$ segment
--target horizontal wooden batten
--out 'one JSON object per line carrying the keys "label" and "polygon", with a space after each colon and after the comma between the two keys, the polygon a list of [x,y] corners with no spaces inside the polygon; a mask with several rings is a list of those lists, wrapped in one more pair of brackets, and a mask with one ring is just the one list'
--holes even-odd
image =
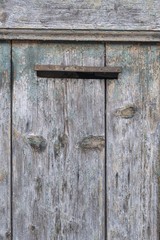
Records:
{"label": "horizontal wooden batten", "polygon": [[55,78],[65,78],[84,79],[116,79],[118,78],[118,74],[123,70],[119,67],[109,67],[111,66],[103,67],[93,67],[73,66],[68,66],[48,65],[36,65],[35,68],[38,77]]}
{"label": "horizontal wooden batten", "polygon": [[99,42],[97,41],[104,42],[108,41],[115,42],[160,42],[160,31],[130,31],[100,30],[67,30],[45,29],[0,29],[0,40],[32,40],[53,41],[90,41],[90,42],[94,41]]}

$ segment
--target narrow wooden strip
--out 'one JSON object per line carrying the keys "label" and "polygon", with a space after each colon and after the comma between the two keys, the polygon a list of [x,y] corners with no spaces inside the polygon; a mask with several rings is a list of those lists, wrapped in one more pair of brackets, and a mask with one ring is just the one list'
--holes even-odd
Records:
{"label": "narrow wooden strip", "polygon": [[5,42],[1,42],[0,45],[0,239],[10,239],[11,229],[11,188],[10,184],[11,170],[10,166],[11,164],[11,137],[10,139],[11,133],[11,103],[10,78],[11,64],[10,66],[11,59],[11,55],[10,44]]}
{"label": "narrow wooden strip", "polygon": [[145,31],[141,30],[137,31],[127,31],[111,30],[113,31],[107,30],[91,30],[93,29],[85,30],[71,30],[65,29],[67,30],[47,29],[17,29],[11,28],[13,29],[0,29],[0,39],[3,40],[27,40],[58,41],[96,41],[105,42],[103,41],[124,42],[160,42],[160,31]]}
{"label": "narrow wooden strip", "polygon": [[119,67],[108,67],[110,66],[104,67],[94,67],[78,66],[68,66],[52,65],[35,65],[35,70],[38,71],[51,71],[55,72],[59,71],[64,72],[85,72],[92,73],[90,72],[99,73],[120,73],[122,69]]}

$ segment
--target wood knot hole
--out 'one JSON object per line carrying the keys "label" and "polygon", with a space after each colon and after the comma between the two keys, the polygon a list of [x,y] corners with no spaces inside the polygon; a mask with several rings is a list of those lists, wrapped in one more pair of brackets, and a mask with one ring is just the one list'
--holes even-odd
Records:
{"label": "wood knot hole", "polygon": [[83,138],[81,142],[80,141],[79,145],[81,149],[86,151],[87,150],[102,150],[104,148],[105,144],[105,137],[103,136],[89,136],[84,138]]}
{"label": "wood knot hole", "polygon": [[29,135],[28,137],[27,135],[27,140],[29,144],[35,151],[40,152],[44,151],[46,149],[47,143],[46,139],[42,136],[34,135]]}
{"label": "wood knot hole", "polygon": [[115,115],[120,117],[123,118],[127,119],[132,118],[133,118],[137,110],[135,106],[125,106],[125,107],[118,109],[115,113]]}

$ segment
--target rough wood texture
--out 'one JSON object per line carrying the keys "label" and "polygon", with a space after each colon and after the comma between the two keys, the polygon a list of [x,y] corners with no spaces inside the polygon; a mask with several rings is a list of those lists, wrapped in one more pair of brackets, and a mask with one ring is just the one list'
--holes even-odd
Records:
{"label": "rough wood texture", "polygon": [[51,71],[55,72],[59,71],[64,72],[82,72],[86,73],[90,72],[103,73],[120,73],[122,69],[119,67],[112,67],[108,66],[104,67],[96,67],[82,66],[78,66],[74,64],[75,65],[70,66],[54,65],[35,65],[35,70],[38,71]]}
{"label": "rough wood texture", "polygon": [[121,64],[123,70],[119,80],[107,82],[107,166],[107,189],[108,221],[107,227],[108,233],[108,240],[148,240],[159,239],[158,230],[158,189],[157,176],[155,172],[158,167],[159,159],[160,142],[159,138],[160,124],[160,57],[160,45],[136,45],[106,44],[106,56],[107,64],[112,66]]}
{"label": "rough wood texture", "polygon": [[159,30],[160,28],[160,0],[136,0],[135,1],[131,0],[88,0],[84,1],[80,0],[70,0],[64,1],[50,0],[46,1],[42,0],[41,1],[37,0],[32,1],[32,0],[23,1],[17,0],[9,0],[5,1],[1,1],[0,6],[0,28],[31,28],[70,29],[106,29],[129,30],[154,30],[152,29]]}
{"label": "rough wood texture", "polygon": [[94,240],[104,240],[104,195],[105,187],[104,166],[105,164],[104,153],[104,81],[92,80],[88,80],[38,79],[34,70],[35,64],[59,64],[70,65],[74,64],[84,66],[104,66],[104,46],[97,44],[52,44],[24,43],[14,42],[13,47],[14,81],[13,102],[13,220],[13,239],[40,240]]}
{"label": "rough wood texture", "polygon": [[10,218],[10,195],[10,159],[11,151],[10,138],[11,130],[10,126],[11,120],[11,116],[10,112],[11,110],[10,106],[11,101],[10,80],[10,69],[11,71],[10,60],[11,55],[10,52],[10,47],[9,43],[1,42],[0,43],[0,239],[4,240],[9,238],[11,228],[10,223],[11,223]]}
{"label": "rough wood texture", "polygon": [[53,41],[76,41],[103,42],[112,42],[151,42],[160,42],[160,31],[122,31],[116,30],[118,31],[111,30],[113,31],[105,30],[67,30],[45,29],[1,29],[0,27],[0,39],[3,40],[32,40]]}

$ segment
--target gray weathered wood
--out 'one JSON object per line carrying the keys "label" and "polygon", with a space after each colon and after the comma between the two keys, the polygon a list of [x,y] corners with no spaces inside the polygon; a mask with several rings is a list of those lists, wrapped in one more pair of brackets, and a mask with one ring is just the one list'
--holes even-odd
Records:
{"label": "gray weathered wood", "polygon": [[44,71],[63,72],[82,72],[86,73],[90,72],[103,73],[119,73],[121,72],[121,68],[119,67],[112,67],[108,66],[102,67],[96,67],[90,66],[92,67],[86,66],[78,66],[74,64],[75,65],[70,66],[54,65],[35,65],[35,70],[38,71]]}
{"label": "gray weathered wood", "polygon": [[0,42],[0,239],[4,239],[3,240],[7,239],[10,236],[11,224],[10,218],[11,219],[10,213],[11,215],[10,198],[11,197],[10,190],[10,163],[11,147],[10,143],[11,129],[11,125],[10,127],[11,121],[11,102],[10,79],[10,72],[11,68],[10,63],[11,59],[10,58],[10,44],[5,42]]}
{"label": "gray weathered wood", "polygon": [[10,0],[6,1],[1,1],[0,6],[0,27],[3,28],[46,28],[55,29],[99,29],[134,30],[160,30],[160,0],[134,0],[89,0],[85,1],[79,0],[69,0],[65,1],[49,0],[48,1],[42,0],[30,0],[25,1],[17,0]]}
{"label": "gray weathered wood", "polygon": [[104,154],[104,85],[104,81],[92,80],[86,80],[40,79],[37,78],[34,68],[35,64],[43,64],[70,65],[74,64],[84,66],[104,66],[104,48],[103,44],[77,44],[25,43],[13,42],[13,49],[14,79],[13,102],[13,220],[13,239],[33,240],[60,240],[64,239],[73,240],[104,240],[104,216],[105,186],[104,167],[105,163]]}
{"label": "gray weathered wood", "polygon": [[0,27],[0,39],[3,40],[32,40],[53,41],[83,41],[96,42],[100,41],[100,42],[104,41],[113,42],[160,42],[160,31],[156,31],[152,30],[148,31],[124,31],[116,30],[118,31],[112,30],[113,31],[105,30],[67,30],[45,29],[1,29]]}
{"label": "gray weathered wood", "polygon": [[157,176],[155,172],[158,167],[159,159],[160,142],[159,138],[160,128],[160,57],[160,49],[159,45],[117,44],[106,44],[106,63],[112,66],[122,64],[122,73],[119,81],[113,81],[107,82],[107,166],[107,190],[108,222],[107,226],[108,236],[107,240],[138,240],[148,240],[159,239],[158,212],[158,191]]}

